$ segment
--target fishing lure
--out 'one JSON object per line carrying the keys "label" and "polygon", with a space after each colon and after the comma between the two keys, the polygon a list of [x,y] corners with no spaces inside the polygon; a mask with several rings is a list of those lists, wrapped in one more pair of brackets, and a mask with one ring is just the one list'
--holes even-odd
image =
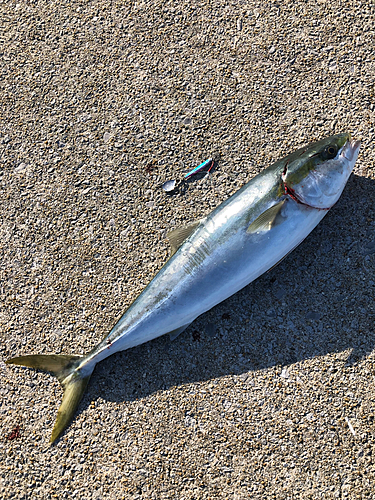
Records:
{"label": "fishing lure", "polygon": [[184,177],[185,180],[189,179],[190,177],[201,171],[205,168],[210,164],[211,164],[207,172],[210,172],[214,165],[214,160],[211,158],[209,158],[189,172]]}
{"label": "fishing lure", "polygon": [[[194,175],[200,172],[204,169],[209,165],[210,165],[207,171],[209,173],[212,169],[214,165],[215,161],[214,159],[210,158],[209,158],[189,172],[184,176],[184,180],[187,180]],[[162,185],[162,189],[166,192],[173,192],[176,186],[176,180],[172,179],[173,180],[168,180]]]}

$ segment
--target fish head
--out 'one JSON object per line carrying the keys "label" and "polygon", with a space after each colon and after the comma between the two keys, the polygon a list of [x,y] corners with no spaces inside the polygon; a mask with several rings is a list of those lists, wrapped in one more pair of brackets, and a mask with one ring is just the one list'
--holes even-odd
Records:
{"label": "fish head", "polygon": [[299,150],[285,158],[285,164],[282,176],[284,192],[299,202],[316,209],[329,209],[337,202],[353,169],[358,156],[360,141],[353,141],[349,133],[341,133],[314,143]]}

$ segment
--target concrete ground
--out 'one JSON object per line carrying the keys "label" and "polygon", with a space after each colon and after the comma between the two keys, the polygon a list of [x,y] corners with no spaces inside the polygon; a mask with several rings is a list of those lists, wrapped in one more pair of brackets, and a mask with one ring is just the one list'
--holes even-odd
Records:
{"label": "concrete ground", "polygon": [[[4,499],[231,499],[370,499],[375,497],[374,325],[375,257],[374,80],[375,76],[374,5],[349,0],[274,2],[207,0],[125,2],[7,1],[0,6],[0,257],[0,497]],[[47,374],[4,364],[9,357],[34,353],[86,353],[100,341],[169,257],[168,231],[205,215],[273,161],[310,142],[345,130],[363,141],[358,162],[339,202],[300,247],[269,273],[199,318],[173,343],[166,336],[113,356],[98,365],[72,424],[54,446],[47,444],[63,393],[57,380]],[[208,179],[197,176],[171,196],[160,188],[167,179],[181,180],[184,174],[210,156],[220,159]]]}

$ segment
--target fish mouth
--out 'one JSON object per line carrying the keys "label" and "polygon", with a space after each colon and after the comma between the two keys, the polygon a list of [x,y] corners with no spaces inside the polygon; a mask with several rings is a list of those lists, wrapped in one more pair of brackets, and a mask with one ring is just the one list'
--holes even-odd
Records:
{"label": "fish mouth", "polygon": [[361,142],[360,140],[351,140],[349,139],[343,147],[340,153],[340,156],[343,156],[347,161],[351,162],[355,161],[358,155],[359,150]]}

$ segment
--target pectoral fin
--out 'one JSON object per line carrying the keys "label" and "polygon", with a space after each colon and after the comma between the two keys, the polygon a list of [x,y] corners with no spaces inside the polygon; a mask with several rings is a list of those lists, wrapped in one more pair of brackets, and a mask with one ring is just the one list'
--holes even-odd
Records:
{"label": "pectoral fin", "polygon": [[201,220],[194,222],[182,227],[176,229],[168,233],[167,237],[171,245],[171,257],[183,243],[193,232],[198,226],[201,222]]}
{"label": "pectoral fin", "polygon": [[269,208],[264,212],[250,224],[246,232],[249,233],[257,233],[261,232],[268,231],[274,227],[278,224],[282,222],[283,218],[281,211],[286,201],[286,199]]}

